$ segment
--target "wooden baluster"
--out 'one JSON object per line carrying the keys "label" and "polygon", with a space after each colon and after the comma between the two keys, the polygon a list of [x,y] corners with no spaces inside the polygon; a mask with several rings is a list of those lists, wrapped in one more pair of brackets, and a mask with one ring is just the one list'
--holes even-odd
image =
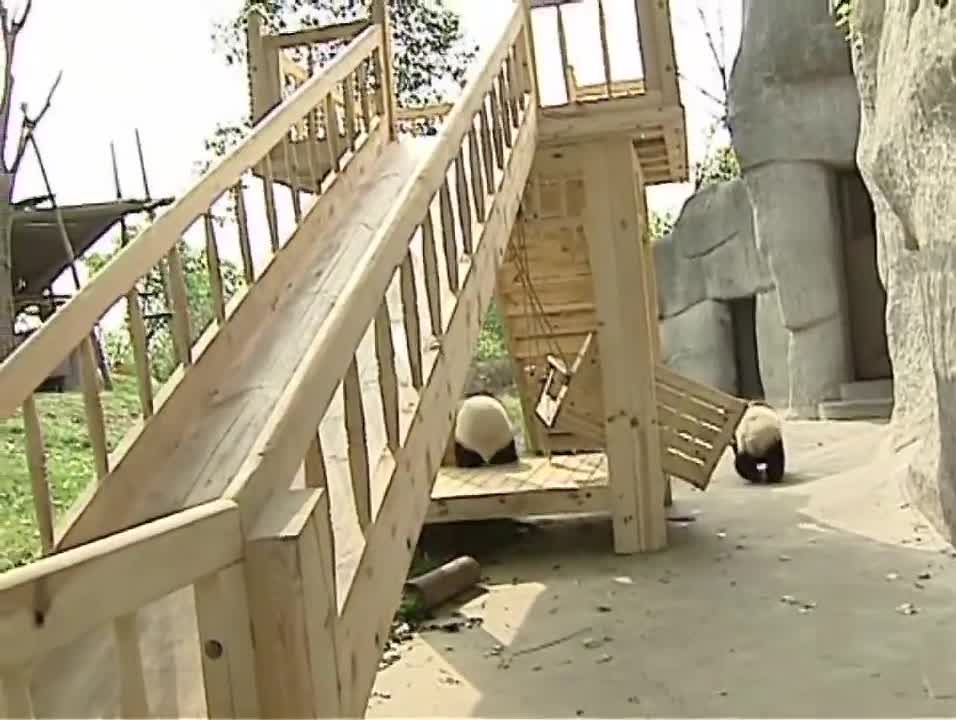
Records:
{"label": "wooden baluster", "polygon": [[431,209],[431,204],[428,205],[422,224],[423,259],[424,275],[430,317],[432,334],[437,338],[441,338],[443,334],[443,321],[441,315],[441,291],[437,260],[437,251]]}
{"label": "wooden baluster", "polygon": [[330,93],[325,96],[325,111],[326,131],[327,151],[329,158],[330,168],[336,172],[340,172],[340,149],[339,145],[340,137],[340,131],[333,93]]}
{"label": "wooden baluster", "polygon": [[289,186],[293,211],[293,216],[297,227],[301,222],[302,216],[301,193],[301,185],[299,175],[298,161],[290,146],[292,142],[290,133],[283,141],[283,148],[286,174],[289,179]]}
{"label": "wooden baluster", "polygon": [[569,104],[575,102],[576,90],[572,85],[573,81],[573,75],[569,64],[566,31],[564,23],[562,7],[559,5],[557,8],[557,31],[562,71],[566,93],[567,101]]}
{"label": "wooden baluster", "polygon": [[154,400],[145,324],[139,300],[139,294],[136,285],[127,294],[127,311],[132,350],[137,379],[137,386],[142,414],[144,420],[152,417],[154,410]]}
{"label": "wooden baluster", "polygon": [[455,235],[455,225],[447,179],[442,185],[439,192],[440,217],[446,268],[449,286],[453,293],[458,294],[460,287],[458,267],[457,245]]}
{"label": "wooden baluster", "polygon": [[456,196],[459,212],[459,218],[462,235],[463,252],[469,255],[473,253],[472,219],[469,194],[466,176],[463,149],[459,147],[459,152],[455,159]]}
{"label": "wooden baluster", "polygon": [[30,475],[33,499],[42,552],[45,556],[52,552],[54,545],[54,535],[53,510],[51,501],[42,427],[34,396],[30,394],[24,402],[23,407],[24,430],[26,438],[27,464]]}
{"label": "wooden baluster", "polygon": [[[497,80],[492,89],[492,98],[493,106],[497,101],[497,110],[496,115],[499,119],[500,134],[502,139],[503,145],[509,149],[512,147],[512,129],[513,125],[511,117],[510,106],[508,99],[508,91],[504,69],[502,69],[497,76]],[[500,167],[504,168],[504,148],[499,148],[502,163]]]}
{"label": "wooden baluster", "polygon": [[174,246],[167,255],[169,290],[171,302],[173,340],[178,360],[185,368],[192,364],[191,347],[192,343],[189,310],[184,270],[178,246]]}
{"label": "wooden baluster", "polygon": [[395,357],[389,312],[386,300],[383,300],[375,317],[375,343],[381,399],[388,446],[393,455],[399,451],[399,403],[398,384],[395,366]]}
{"label": "wooden baluster", "polygon": [[376,48],[372,56],[374,75],[377,87],[374,93],[374,98],[376,113],[379,117],[383,116],[385,111],[384,93],[385,89],[383,66],[381,55],[381,48]]}
{"label": "wooden baluster", "polygon": [[416,286],[411,251],[406,254],[400,270],[400,280],[405,332],[411,376],[413,386],[417,391],[421,391],[423,384],[422,349]]}
{"label": "wooden baluster", "polygon": [[2,678],[2,685],[3,695],[6,702],[6,717],[13,718],[35,718],[30,690],[29,676],[26,669],[4,671]]}
{"label": "wooden baluster", "polygon": [[364,59],[359,67],[359,79],[358,88],[360,99],[360,105],[365,126],[365,133],[370,135],[372,127],[372,118],[369,100],[369,81],[370,63],[369,59]]}
{"label": "wooden baluster", "polygon": [[78,348],[81,372],[81,386],[83,397],[88,431],[94,459],[94,464],[98,482],[102,480],[109,472],[107,447],[104,416],[99,393],[95,352],[93,345],[93,339],[88,335]]}
{"label": "wooden baluster", "polygon": [[[508,96],[508,101],[511,121],[515,129],[519,128],[520,122],[521,98],[523,94],[516,72],[517,60],[517,51],[515,47],[512,47],[506,59],[506,77],[509,91]],[[518,42],[521,43],[521,37],[519,36]]]}
{"label": "wooden baluster", "polygon": [[274,189],[274,176],[270,151],[263,159],[261,165],[263,190],[267,222],[270,240],[270,245],[274,254],[279,248],[278,222]]}
{"label": "wooden baluster", "polygon": [[349,149],[354,151],[356,147],[355,95],[353,74],[349,74],[343,82],[344,104],[344,117],[346,137]]}
{"label": "wooden baluster", "polygon": [[[319,174],[321,166],[318,155],[318,147],[320,142],[319,133],[320,126],[319,115],[319,109],[316,105],[308,115],[308,124],[309,130],[308,141],[308,155],[311,175],[314,185],[314,191],[316,196],[321,195],[321,182],[322,178]],[[307,57],[310,75],[314,75],[315,71],[314,58],[313,60],[311,49]]]}
{"label": "wooden baluster", "polygon": [[609,45],[604,4],[603,0],[597,0],[599,30],[602,55],[603,72],[607,96],[609,98],[613,98]]}
{"label": "wooden baluster", "polygon": [[248,225],[248,219],[241,182],[232,188],[238,234],[244,277],[247,285],[251,286],[255,281],[255,277]]}
{"label": "wooden baluster", "polygon": [[346,431],[348,442],[349,465],[357,514],[360,527],[365,531],[372,522],[369,462],[366,440],[365,418],[360,379],[356,358],[353,357],[343,381],[343,391]]}
{"label": "wooden baluster", "polygon": [[483,102],[481,108],[479,120],[482,156],[485,168],[485,176],[487,184],[487,192],[489,196],[494,196],[496,189],[496,184],[494,167],[495,163],[491,127],[491,123],[488,116],[488,110],[487,103]]}
{"label": "wooden baluster", "polygon": [[317,431],[314,435],[306,454],[304,464],[305,486],[315,488],[325,488],[327,485],[327,474],[320,435]]}
{"label": "wooden baluster", "polygon": [[470,183],[472,188],[478,223],[483,224],[486,219],[485,196],[485,188],[481,162],[479,155],[479,146],[473,118],[472,126],[468,134],[468,139],[470,174]]}
{"label": "wooden baluster", "polygon": [[225,309],[225,302],[220,261],[215,233],[214,223],[211,213],[207,212],[204,216],[204,221],[207,267],[210,280],[210,294],[217,323],[221,326],[225,323],[226,316]]}
{"label": "wooden baluster", "polygon": [[128,718],[140,718],[149,716],[149,711],[137,623],[137,613],[133,612],[116,619],[113,624],[120,674],[120,716]]}

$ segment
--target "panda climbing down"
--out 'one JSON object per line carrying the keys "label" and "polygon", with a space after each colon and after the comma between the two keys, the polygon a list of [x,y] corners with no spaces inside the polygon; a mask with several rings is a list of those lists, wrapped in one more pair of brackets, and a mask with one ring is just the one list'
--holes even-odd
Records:
{"label": "panda climbing down", "polygon": [[517,450],[512,427],[505,408],[498,399],[488,393],[477,393],[465,398],[459,409],[456,420],[454,434],[455,466],[466,468],[513,463],[518,461]]}
{"label": "panda climbing down", "polygon": [[[750,402],[737,428],[731,445],[735,454],[735,469],[739,475],[753,483],[777,483],[782,480],[785,470],[785,456],[781,420],[776,411],[764,403],[757,401]],[[765,466],[764,473],[760,469],[760,464]]]}

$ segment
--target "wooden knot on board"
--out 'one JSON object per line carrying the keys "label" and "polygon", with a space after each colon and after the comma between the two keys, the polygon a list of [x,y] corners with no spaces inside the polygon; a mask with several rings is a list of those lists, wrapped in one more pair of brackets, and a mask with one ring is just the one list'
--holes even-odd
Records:
{"label": "wooden knot on board", "polygon": [[33,608],[34,622],[37,627],[42,627],[45,622],[46,616],[51,606],[45,578],[40,578],[33,584]]}

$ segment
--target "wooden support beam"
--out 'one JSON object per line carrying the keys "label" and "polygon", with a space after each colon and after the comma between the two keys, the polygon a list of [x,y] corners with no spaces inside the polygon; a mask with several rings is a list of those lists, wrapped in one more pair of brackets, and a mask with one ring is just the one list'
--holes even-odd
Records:
{"label": "wooden support beam", "polygon": [[[647,291],[648,305],[647,311],[653,351],[653,358],[655,363],[661,363],[661,349],[658,292],[654,255],[649,223],[649,214],[643,180],[643,175],[636,149],[632,146],[632,161],[637,176],[636,191],[636,197],[638,204],[641,247],[643,251],[647,283]],[[670,476],[664,476],[665,490],[664,501],[665,507],[669,507],[673,504],[672,491],[672,482]]]}
{"label": "wooden support beam", "polygon": [[631,143],[625,136],[593,143],[581,150],[586,192],[587,235],[599,324],[599,340],[602,350],[603,392],[608,463],[615,551],[621,553],[657,550],[667,545],[663,479],[654,383],[654,347],[648,312],[648,284],[644,252],[640,243],[638,192]]}
{"label": "wooden support beam", "polygon": [[258,518],[246,550],[246,580],[253,631],[261,718],[308,718],[341,717],[336,654],[335,629],[337,617],[328,494],[320,489],[304,489],[275,494]]}

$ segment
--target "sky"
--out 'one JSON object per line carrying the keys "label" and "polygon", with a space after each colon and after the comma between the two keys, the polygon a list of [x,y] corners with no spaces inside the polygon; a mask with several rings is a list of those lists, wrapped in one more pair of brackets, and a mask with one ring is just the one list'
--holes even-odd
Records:
{"label": "sky", "polygon": [[[104,201],[115,197],[109,142],[116,142],[123,194],[127,197],[144,197],[133,129],[140,130],[152,197],[178,196],[197,179],[195,163],[203,156],[203,141],[217,122],[239,120],[249,107],[245,69],[227,66],[212,41],[213,23],[233,16],[243,0],[37,0],[17,48],[15,104],[26,101],[34,111],[42,104],[51,82],[62,69],[63,77],[49,110],[36,134],[51,183],[61,204]],[[694,87],[719,95],[720,82],[704,36],[697,4],[705,8],[708,25],[716,31],[718,13],[723,19],[727,47],[723,55],[729,65],[739,42],[741,0],[671,0],[672,24],[679,70],[688,80],[680,82],[687,118],[690,162],[698,160],[706,150],[706,131],[713,119],[714,105]],[[567,7],[570,54],[580,83],[602,80],[595,0]],[[641,75],[632,0],[604,0],[608,18],[613,79],[633,79]],[[513,0],[445,0],[461,13],[467,37],[481,45],[494,40]],[[535,11],[536,40],[542,93],[546,100],[562,93],[552,9]],[[652,210],[677,212],[692,190],[688,184],[651,187],[647,195]],[[44,193],[37,165],[29,154],[17,180],[16,199]],[[5,0],[16,11],[24,0]]]}

